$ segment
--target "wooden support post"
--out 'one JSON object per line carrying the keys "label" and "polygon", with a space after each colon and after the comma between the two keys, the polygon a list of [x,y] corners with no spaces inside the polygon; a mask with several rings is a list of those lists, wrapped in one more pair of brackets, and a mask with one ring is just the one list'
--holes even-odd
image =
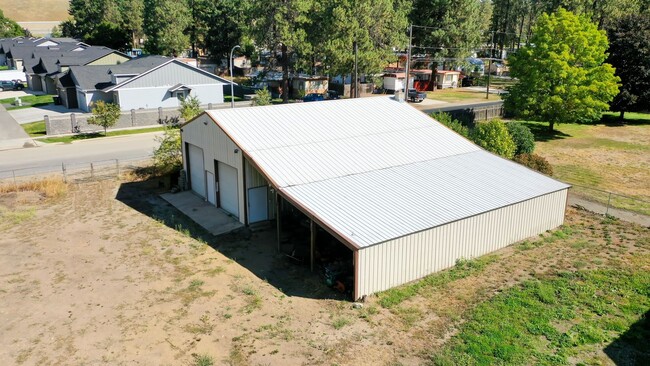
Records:
{"label": "wooden support post", "polygon": [[315,251],[316,231],[316,225],[312,218],[310,222],[310,230],[311,234],[310,247],[310,268],[313,273],[314,270],[314,259]]}
{"label": "wooden support post", "polygon": [[281,208],[280,202],[281,196],[277,193],[277,189],[276,192],[276,220],[277,242],[277,251],[280,252],[281,250],[281,217],[280,206]]}

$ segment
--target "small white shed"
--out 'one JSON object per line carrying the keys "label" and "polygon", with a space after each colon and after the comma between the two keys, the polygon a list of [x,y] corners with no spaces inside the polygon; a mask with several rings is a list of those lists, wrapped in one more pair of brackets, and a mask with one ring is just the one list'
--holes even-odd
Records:
{"label": "small white shed", "polygon": [[184,166],[188,174],[191,187],[197,194],[236,217],[244,224],[275,219],[279,201],[286,201],[312,220],[311,231],[317,225],[351,249],[354,265],[354,298],[388,289],[454,265],[457,259],[476,257],[561,225],[564,219],[568,185],[487,152],[406,103],[400,103],[388,97],[368,98],[208,111],[182,127]]}

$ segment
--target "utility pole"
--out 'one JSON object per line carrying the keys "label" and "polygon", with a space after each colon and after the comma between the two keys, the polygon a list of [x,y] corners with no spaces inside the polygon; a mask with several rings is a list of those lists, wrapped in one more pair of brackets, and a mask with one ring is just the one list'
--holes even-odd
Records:
{"label": "utility pole", "polygon": [[487,99],[489,99],[490,81],[490,76],[492,61],[494,50],[494,33],[492,33],[491,40],[490,56],[489,61],[487,79],[486,98]]}
{"label": "utility pole", "polygon": [[198,66],[198,56],[196,50],[196,22],[195,13],[194,0],[191,0],[191,6],[192,24],[191,35],[192,49],[192,53],[191,57],[196,59],[197,61],[197,68]]}
{"label": "utility pole", "polygon": [[408,100],[408,96],[409,76],[410,70],[411,50],[412,44],[412,35],[413,25],[412,23],[409,27],[409,43],[407,51],[407,57],[405,67],[405,75],[404,96],[404,100]]}
{"label": "utility pole", "polygon": [[354,50],[354,87],[352,96],[353,98],[357,98],[359,97],[358,86],[358,44],[356,40],[355,40],[353,44]]}

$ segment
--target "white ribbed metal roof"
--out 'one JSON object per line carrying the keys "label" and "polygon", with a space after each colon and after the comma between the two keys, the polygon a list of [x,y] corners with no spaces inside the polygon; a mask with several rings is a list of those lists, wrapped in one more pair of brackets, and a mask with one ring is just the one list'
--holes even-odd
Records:
{"label": "white ribbed metal roof", "polygon": [[517,164],[490,154],[405,103],[399,103],[388,97],[370,98],[208,111],[209,115],[261,170],[273,185],[354,245],[361,248],[563,189],[568,186]]}

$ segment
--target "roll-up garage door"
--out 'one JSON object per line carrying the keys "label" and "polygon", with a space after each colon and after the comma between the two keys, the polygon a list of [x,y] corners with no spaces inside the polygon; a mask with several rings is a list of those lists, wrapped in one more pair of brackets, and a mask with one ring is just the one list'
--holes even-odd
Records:
{"label": "roll-up garage door", "polygon": [[221,162],[218,162],[219,185],[218,189],[219,195],[219,200],[221,208],[239,218],[238,189],[237,171],[235,168]]}
{"label": "roll-up garage door", "polygon": [[190,182],[192,191],[205,198],[205,188],[204,167],[203,150],[200,148],[191,144],[188,144],[189,167],[190,177]]}

